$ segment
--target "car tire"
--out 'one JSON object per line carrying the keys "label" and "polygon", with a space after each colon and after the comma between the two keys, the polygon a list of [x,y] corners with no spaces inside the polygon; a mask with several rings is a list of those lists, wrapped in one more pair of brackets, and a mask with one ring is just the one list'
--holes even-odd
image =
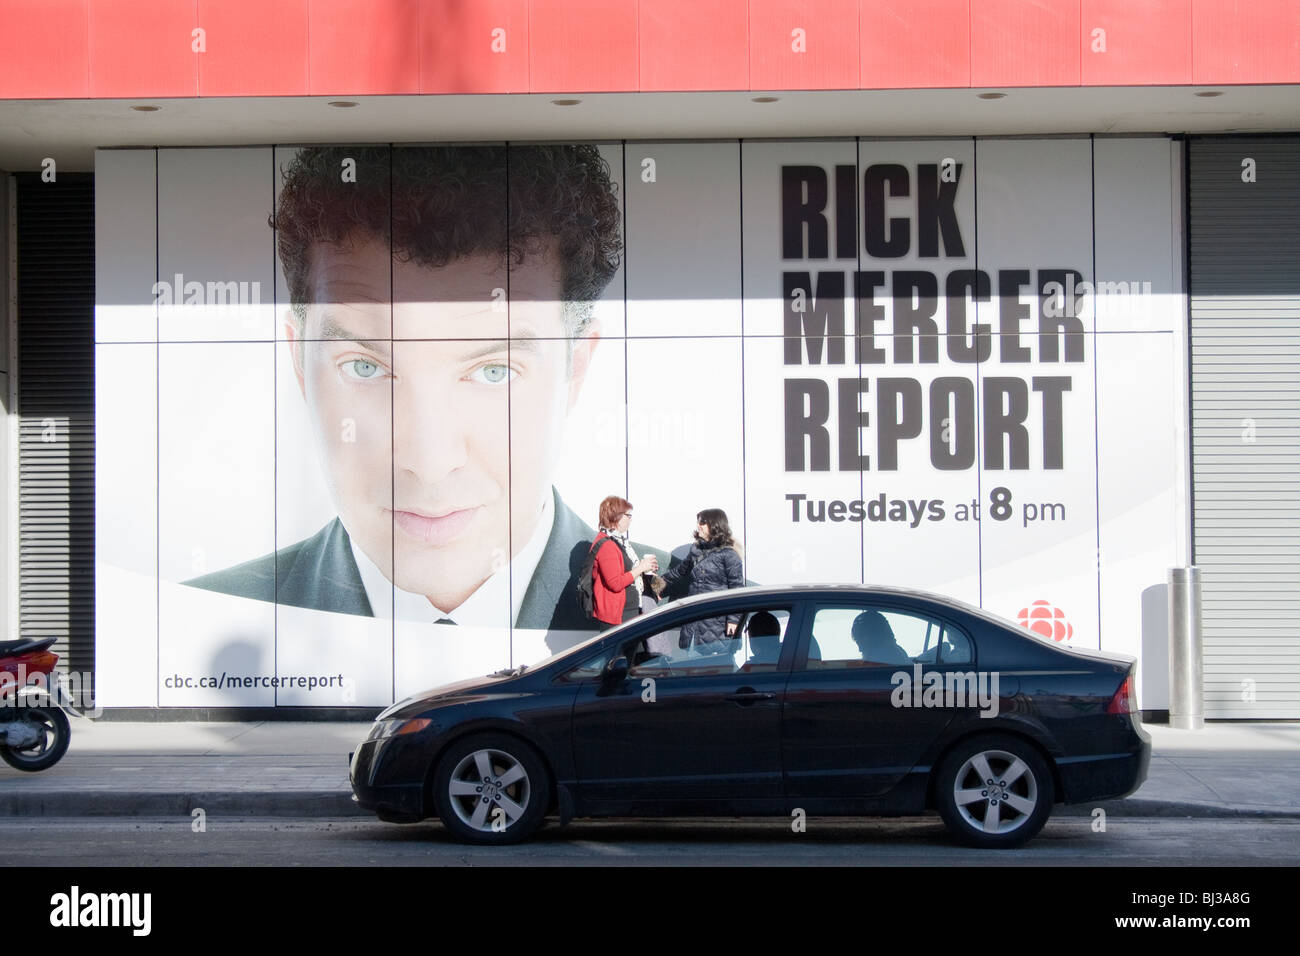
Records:
{"label": "car tire", "polygon": [[1040,831],[1050,815],[1054,801],[1053,779],[1047,762],[1033,745],[1020,738],[1009,735],[985,735],[961,743],[942,760],[937,771],[935,797],[939,812],[951,834],[961,843],[979,848],[1011,848],[1021,846]]}
{"label": "car tire", "polygon": [[40,740],[24,749],[0,744],[0,759],[16,769],[28,772],[36,772],[49,768],[59,761],[67,751],[70,740],[70,727],[67,717],[59,707],[50,704],[41,706],[25,705],[20,708],[20,718],[36,725],[40,733]]}
{"label": "car tire", "polygon": [[449,832],[459,841],[487,845],[504,845],[524,841],[541,826],[550,801],[550,777],[545,764],[534,748],[517,738],[506,734],[478,734],[453,743],[437,762],[431,782],[433,802],[438,815]]}

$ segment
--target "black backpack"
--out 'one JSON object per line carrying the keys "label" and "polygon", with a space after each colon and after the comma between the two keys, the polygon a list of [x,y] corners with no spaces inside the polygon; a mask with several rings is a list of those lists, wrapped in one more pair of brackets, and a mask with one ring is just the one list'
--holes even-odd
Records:
{"label": "black backpack", "polygon": [[593,572],[596,556],[601,545],[612,539],[600,532],[590,546],[588,554],[578,575],[576,584],[579,606],[587,619],[595,621],[595,605]]}

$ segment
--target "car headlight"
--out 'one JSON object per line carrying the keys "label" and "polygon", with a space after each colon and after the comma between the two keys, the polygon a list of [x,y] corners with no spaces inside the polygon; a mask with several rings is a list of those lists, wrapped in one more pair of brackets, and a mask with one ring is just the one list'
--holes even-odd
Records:
{"label": "car headlight", "polygon": [[396,718],[378,721],[373,725],[366,739],[369,741],[383,739],[394,736],[416,733],[426,728],[432,721],[427,718]]}

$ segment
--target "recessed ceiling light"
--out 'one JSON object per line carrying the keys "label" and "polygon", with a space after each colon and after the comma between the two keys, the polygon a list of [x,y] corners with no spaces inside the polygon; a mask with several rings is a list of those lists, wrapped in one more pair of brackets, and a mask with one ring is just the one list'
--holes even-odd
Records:
{"label": "recessed ceiling light", "polygon": [[153,112],[160,111],[161,107],[154,105],[135,105],[130,107],[131,110],[141,112]]}
{"label": "recessed ceiling light", "polygon": [[574,106],[582,103],[582,99],[573,99],[555,99],[550,102],[554,105],[561,106]]}
{"label": "recessed ceiling light", "polygon": [[978,98],[986,100],[995,100],[1005,98],[1007,94],[1000,92],[985,92],[977,94]]}
{"label": "recessed ceiling light", "polygon": [[752,98],[752,102],[764,104],[778,102],[780,97],[772,96],[759,96]]}
{"label": "recessed ceiling light", "polygon": [[1223,95],[1223,91],[1207,90],[1209,91],[1197,91],[1194,95],[1198,97],[1209,98],[1217,97]]}
{"label": "recessed ceiling light", "polygon": [[328,103],[328,106],[336,108],[352,108],[360,105],[355,101],[332,101]]}

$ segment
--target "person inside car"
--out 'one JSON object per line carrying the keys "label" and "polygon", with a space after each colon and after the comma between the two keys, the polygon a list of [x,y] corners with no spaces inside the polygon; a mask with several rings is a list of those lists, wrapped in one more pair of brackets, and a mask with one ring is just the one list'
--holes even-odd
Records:
{"label": "person inside car", "polygon": [[898,645],[891,627],[883,614],[874,610],[867,610],[857,615],[852,624],[851,634],[861,653],[863,662],[883,664],[909,664],[911,660],[904,650]]}
{"label": "person inside car", "polygon": [[750,644],[751,656],[742,668],[745,672],[760,666],[769,666],[775,668],[781,653],[781,634],[779,622],[773,614],[767,611],[760,611],[752,615],[746,629]]}

